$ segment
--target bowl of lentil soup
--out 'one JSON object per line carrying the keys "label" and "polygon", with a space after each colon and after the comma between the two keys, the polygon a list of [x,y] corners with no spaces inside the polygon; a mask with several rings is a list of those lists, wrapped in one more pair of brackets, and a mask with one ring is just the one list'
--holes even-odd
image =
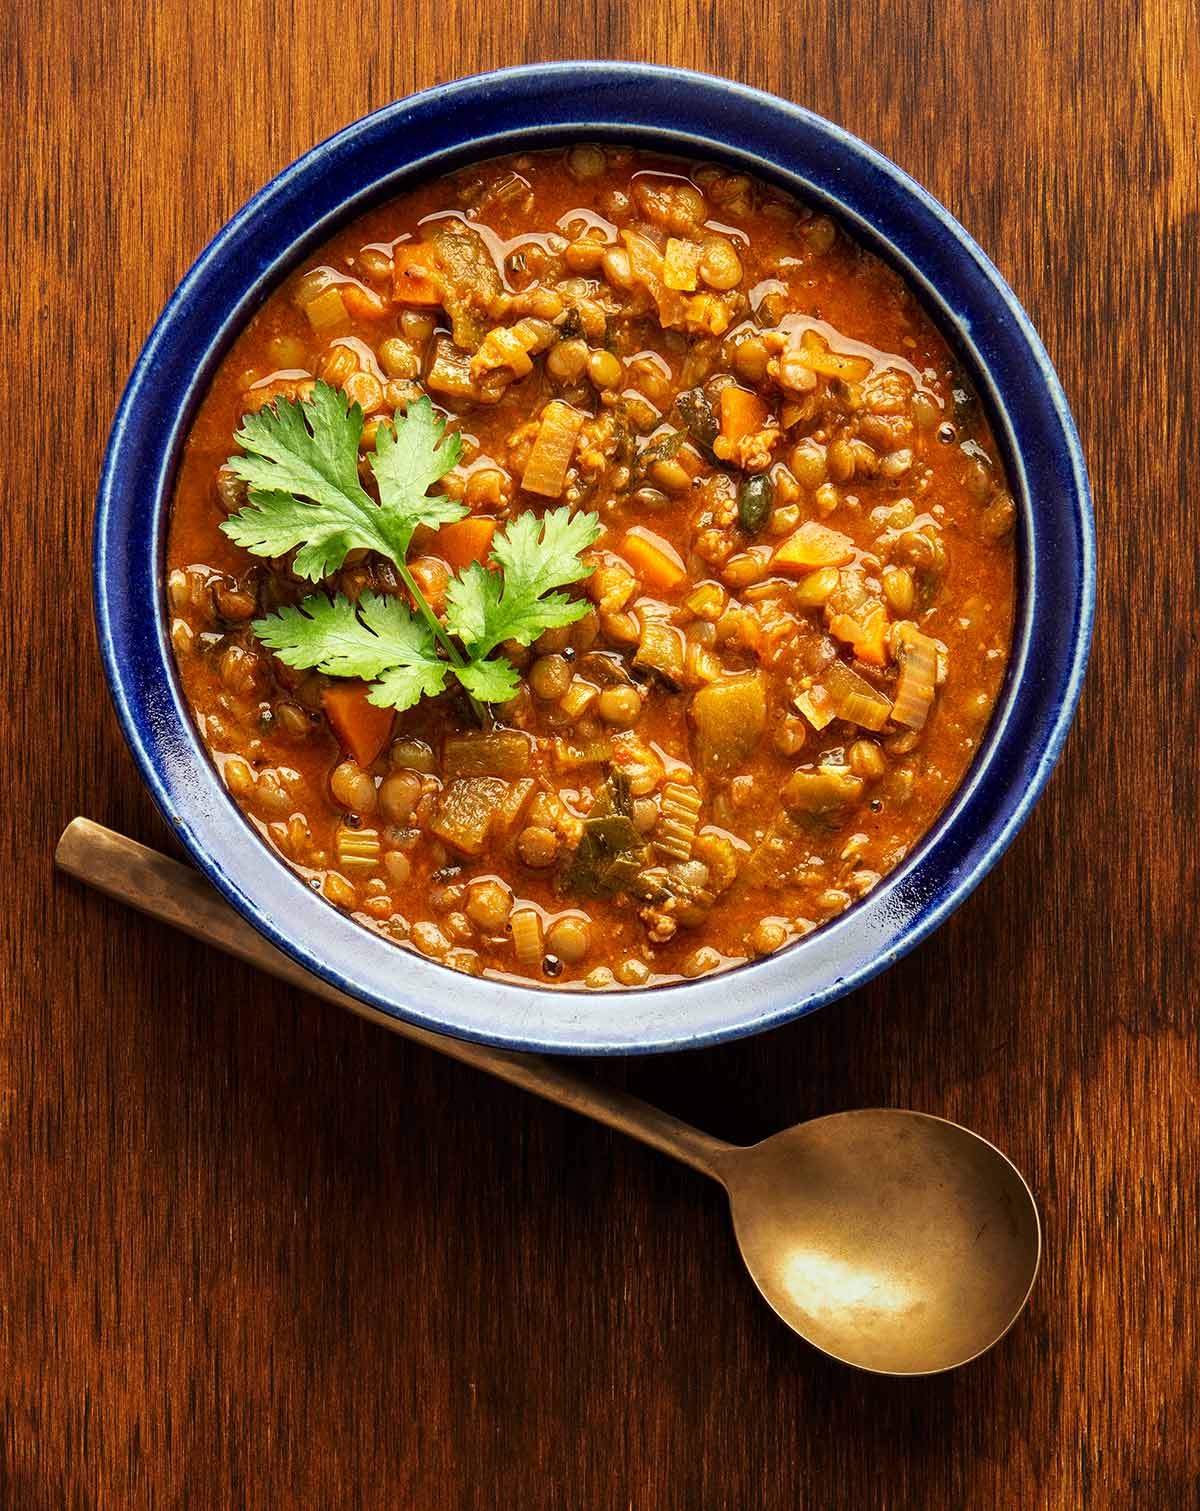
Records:
{"label": "bowl of lentil soup", "polygon": [[1046,781],[1074,710],[1091,630],[1093,547],[1087,481],[1069,413],[1045,353],[1011,292],[960,226],[884,158],[808,112],[721,80],[638,65],[561,64],[466,79],[385,108],[314,149],[253,199],[201,256],[162,315],[129,382],[106,457],[96,524],[96,604],[106,668],[122,724],[152,792],[206,873],[266,936],[324,978],[394,1015],[469,1038],[561,1052],[642,1052],[701,1044],[763,1029],[821,1005],[898,959],[956,906],[1000,855]]}

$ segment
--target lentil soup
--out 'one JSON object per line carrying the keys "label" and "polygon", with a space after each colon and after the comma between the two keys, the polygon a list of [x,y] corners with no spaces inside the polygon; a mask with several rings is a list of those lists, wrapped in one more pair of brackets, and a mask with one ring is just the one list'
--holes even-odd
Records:
{"label": "lentil soup", "polygon": [[637,986],[705,974],[775,951],[851,906],[902,860],[957,787],[980,742],[1006,667],[1013,611],[1015,507],[984,415],[950,349],[901,279],[821,213],[741,174],[610,147],[586,145],[477,164],[357,218],[274,292],[233,344],[199,410],[182,456],[168,541],[167,588],[175,662],[200,734],[234,799],[262,838],[331,902],[367,927],[464,972],[583,987]]}

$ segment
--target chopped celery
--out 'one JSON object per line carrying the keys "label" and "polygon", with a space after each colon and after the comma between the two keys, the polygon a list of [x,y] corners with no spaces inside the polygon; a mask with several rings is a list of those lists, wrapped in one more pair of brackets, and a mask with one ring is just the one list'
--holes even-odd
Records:
{"label": "chopped celery", "polygon": [[444,746],[444,768],[449,777],[486,775],[513,778],[525,775],[531,762],[532,744],[531,737],[518,731],[497,729],[447,737]]}
{"label": "chopped celery", "polygon": [[788,813],[822,815],[834,813],[862,796],[864,782],[847,768],[832,766],[821,766],[815,771],[794,771],[785,784],[781,795],[783,804]]}
{"label": "chopped celery", "polygon": [[836,659],[822,672],[822,682],[831,699],[836,716],[876,732],[882,729],[887,722],[892,710],[890,700],[844,662]]}
{"label": "chopped celery", "polygon": [[892,715],[894,722],[919,732],[924,726],[933,701],[937,677],[937,644],[906,621],[897,627],[894,644],[900,669]]}
{"label": "chopped celery", "polygon": [[707,770],[727,770],[737,766],[751,754],[761,738],[766,722],[766,696],[764,675],[757,671],[729,677],[701,688],[692,696],[691,713],[696,733],[696,750],[699,764]]}
{"label": "chopped celery", "polygon": [[454,344],[468,353],[477,351],[491,326],[484,312],[503,292],[502,280],[486,243],[480,233],[455,218],[435,221],[429,238],[435,248],[443,275],[445,309],[451,318]]}
{"label": "chopped celery", "polygon": [[508,790],[508,782],[490,776],[473,776],[454,780],[441,795],[436,814],[430,828],[434,835],[466,855],[478,855],[484,848],[501,803]]}
{"label": "chopped celery", "polygon": [[633,659],[633,665],[638,668],[652,671],[673,688],[678,688],[683,678],[685,653],[683,636],[680,630],[666,623],[663,619],[647,614],[639,614],[641,633],[638,646]]}

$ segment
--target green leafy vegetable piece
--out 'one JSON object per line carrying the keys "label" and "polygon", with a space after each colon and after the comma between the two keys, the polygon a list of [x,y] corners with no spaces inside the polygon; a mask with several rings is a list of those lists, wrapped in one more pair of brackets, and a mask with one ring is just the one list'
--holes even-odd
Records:
{"label": "green leafy vegetable piece", "polygon": [[574,513],[566,506],[549,511],[541,518],[526,512],[493,538],[490,557],[503,570],[495,572],[474,563],[450,583],[447,593],[447,627],[463,641],[473,662],[482,660],[503,640],[512,639],[527,646],[547,629],[570,624],[587,613],[587,605],[552,590],[586,577],[592,570],[579,559],[580,553],[595,541],[600,530],[596,514]]}
{"label": "green leafy vegetable piece", "polygon": [[380,488],[378,504],[362,486],[358,471],[358,450],[363,428],[363,411],[344,394],[318,382],[310,398],[302,402],[283,400],[245,417],[236,438],[246,454],[229,459],[229,468],[250,487],[248,504],[220,526],[233,541],[257,556],[275,557],[299,547],[293,565],[297,574],[314,582],[340,569],[349,550],[375,550],[402,566],[417,524],[439,525],[464,517],[465,507],[442,496],[428,496],[426,490],[456,464],[462,447],[458,434],[447,436],[427,397],[415,403],[393,433],[387,425],[379,425],[370,465]]}
{"label": "green leafy vegetable piece", "polygon": [[638,483],[644,482],[650,469],[656,462],[674,460],[688,436],[687,431],[682,429],[667,433],[641,450],[636,457],[634,465],[634,481]]}
{"label": "green leafy vegetable piece", "polygon": [[720,426],[716,411],[701,387],[683,392],[677,397],[675,407],[694,443],[701,447],[709,459],[713,459],[712,444],[719,434]]}
{"label": "green leafy vegetable piece", "polygon": [[759,473],[751,476],[742,483],[738,493],[738,519],[746,533],[756,534],[763,528],[769,519],[773,500],[773,486],[767,474]]}
{"label": "green leafy vegetable piece", "polygon": [[400,599],[367,593],[356,604],[340,593],[333,599],[320,593],[307,596],[299,606],[287,606],[253,623],[257,636],[287,664],[297,668],[315,668],[329,675],[360,678],[379,683],[368,695],[372,703],[404,709],[441,691],[450,665],[438,657],[435,638],[426,624],[412,614]]}
{"label": "green leafy vegetable piece", "polygon": [[632,787],[628,776],[620,770],[613,770],[597,794],[589,814],[589,818],[596,819],[617,815],[624,817],[630,817],[632,813]]}
{"label": "green leafy vegetable piece", "polygon": [[646,839],[635,827],[631,818],[631,795],[628,780],[623,773],[614,772],[598,792],[590,812],[583,822],[583,833],[559,880],[560,891],[573,895],[608,896],[629,890],[646,864],[650,853]]}

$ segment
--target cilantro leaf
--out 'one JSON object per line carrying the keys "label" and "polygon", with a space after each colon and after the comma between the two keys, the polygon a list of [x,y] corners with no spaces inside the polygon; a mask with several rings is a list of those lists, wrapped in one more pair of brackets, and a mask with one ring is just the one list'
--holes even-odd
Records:
{"label": "cilantro leaf", "polygon": [[356,455],[364,423],[361,407],[350,404],[348,396],[319,381],[310,397],[303,402],[285,399],[244,416],[235,438],[248,454],[243,458],[234,458],[230,464],[249,485],[296,494],[333,508],[360,492]]}
{"label": "cilantro leaf", "polygon": [[316,580],[335,570],[345,556],[359,542],[329,521],[322,532],[313,533],[313,518],[318,512],[314,507],[283,491],[256,489],[251,492],[252,504],[222,523],[220,527],[235,543],[260,556],[283,556],[301,541],[308,543],[295,559],[295,568],[300,575]]}
{"label": "cilantro leaf", "polygon": [[403,711],[415,705],[424,696],[433,696],[443,690],[445,674],[450,669],[443,660],[430,663],[415,661],[390,668],[369,686],[367,696],[370,703],[382,707],[390,707]]}
{"label": "cilantro leaf", "polygon": [[379,425],[371,466],[378,483],[382,510],[388,517],[389,534],[395,543],[394,560],[404,561],[416,525],[435,527],[462,519],[469,510],[443,495],[427,496],[427,490],[457,464],[463,447],[459,433],[446,434],[444,422],[436,420],[429,398],[423,397],[409,407],[406,418],[397,421],[394,434],[388,425]]}
{"label": "cilantro leaf", "polygon": [[520,684],[520,677],[515,667],[505,657],[475,661],[463,667],[454,669],[454,674],[470,695],[482,702],[503,703],[514,697]]}
{"label": "cilantro leaf", "polygon": [[479,662],[506,638],[528,645],[545,630],[574,622],[586,613],[587,605],[551,590],[583,578],[591,572],[578,555],[598,538],[599,520],[594,513],[575,513],[563,506],[539,517],[525,512],[492,539],[491,556],[502,572],[489,571],[476,562],[450,582],[447,594],[447,628],[464,642],[472,662]]}
{"label": "cilantro leaf", "polygon": [[442,690],[449,666],[439,658],[432,630],[399,599],[367,592],[355,603],[340,593],[332,599],[321,593],[307,596],[299,606],[286,606],[253,623],[256,634],[284,663],[297,668],[315,668],[328,675],[360,678],[373,682],[379,678],[386,697],[373,688],[369,701],[402,709]]}
{"label": "cilantro leaf", "polygon": [[458,434],[447,436],[426,396],[412,405],[406,417],[396,416],[396,433],[379,424],[370,464],[380,487],[378,504],[362,486],[358,471],[358,450],[363,428],[363,412],[342,393],[319,381],[307,401],[283,400],[245,417],[236,438],[246,454],[229,459],[229,468],[250,486],[249,503],[220,526],[233,541],[258,556],[279,556],[299,547],[292,566],[299,576],[316,581],[340,569],[349,551],[361,548],[381,553],[402,567],[417,524],[436,525],[463,517],[467,510],[443,496],[428,498],[426,490],[456,464],[462,448]]}

